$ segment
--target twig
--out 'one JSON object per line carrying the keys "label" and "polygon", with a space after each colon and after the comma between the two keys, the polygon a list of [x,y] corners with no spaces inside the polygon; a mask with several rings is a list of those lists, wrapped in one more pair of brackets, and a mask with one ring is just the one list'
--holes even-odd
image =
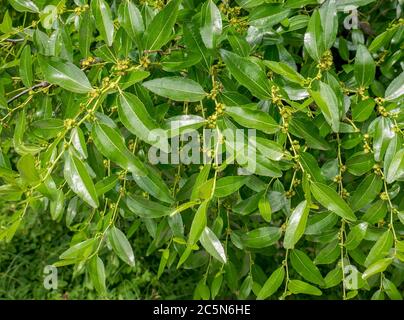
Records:
{"label": "twig", "polygon": [[21,38],[15,39],[8,38],[4,40],[4,41],[12,43],[16,43],[25,41],[26,40]]}
{"label": "twig", "polygon": [[13,97],[8,100],[7,103],[8,104],[12,103],[15,100],[24,95],[37,88],[46,87],[50,85],[48,82],[44,81],[42,82],[37,84],[32,86],[32,87],[26,89],[22,91]]}

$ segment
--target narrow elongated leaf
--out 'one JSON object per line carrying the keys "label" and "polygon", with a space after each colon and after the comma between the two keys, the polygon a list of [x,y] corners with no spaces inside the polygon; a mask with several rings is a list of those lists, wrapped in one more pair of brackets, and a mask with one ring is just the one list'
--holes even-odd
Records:
{"label": "narrow elongated leaf", "polygon": [[366,222],[362,222],[352,228],[347,237],[345,243],[345,247],[349,250],[354,250],[361,242],[364,238],[365,237],[368,225]]}
{"label": "narrow elongated leaf", "polygon": [[274,72],[281,75],[285,78],[290,81],[298,84],[302,84],[305,79],[302,75],[301,75],[295,70],[287,64],[282,62],[270,61],[264,61],[265,65],[269,68]]}
{"label": "narrow elongated leaf", "polygon": [[144,41],[145,49],[151,50],[155,50],[159,49],[169,41],[171,37],[172,31],[178,14],[179,6],[182,0],[172,0],[155,16],[151,22],[147,27],[143,37]]}
{"label": "narrow elongated leaf", "polygon": [[381,190],[383,185],[382,179],[376,174],[371,174],[364,178],[362,181],[353,193],[350,201],[350,205],[354,212],[362,208],[374,200]]}
{"label": "narrow elongated leaf", "polygon": [[220,51],[222,58],[233,77],[242,85],[249,89],[251,93],[262,99],[270,99],[270,87],[269,82],[264,72],[259,65],[247,58],[239,56],[237,54],[221,49]]}
{"label": "narrow elongated leaf", "polygon": [[386,259],[381,259],[368,266],[368,267],[362,275],[362,278],[365,280],[375,274],[385,271],[390,264],[392,263],[393,259],[391,258],[384,258]]}
{"label": "narrow elongated leaf", "polygon": [[196,212],[192,222],[190,231],[187,244],[191,246],[197,243],[197,242],[200,238],[202,233],[206,226],[207,220],[207,209],[209,204],[209,200],[205,200],[205,201],[201,203],[201,204]]}
{"label": "narrow elongated leaf", "polygon": [[310,295],[321,296],[322,294],[321,290],[314,286],[305,282],[298,280],[290,280],[288,284],[288,289],[294,294],[306,294]]}
{"label": "narrow elongated leaf", "polygon": [[293,268],[305,279],[315,284],[322,285],[324,284],[324,280],[319,270],[305,253],[299,250],[295,249],[291,251],[290,260]]}
{"label": "narrow elongated leaf", "polygon": [[329,210],[335,213],[343,218],[351,221],[355,221],[356,217],[352,210],[344,200],[330,187],[324,184],[314,182],[310,184],[310,190],[314,197],[318,202]]}
{"label": "narrow elongated leaf", "polygon": [[376,65],[372,57],[367,48],[363,45],[359,43],[357,50],[354,67],[354,72],[356,80],[359,86],[366,87],[373,82],[375,75]]}
{"label": "narrow elongated leaf", "polygon": [[272,211],[270,203],[268,198],[266,194],[263,194],[259,200],[258,205],[259,211],[263,219],[268,222],[271,221]]}
{"label": "narrow elongated leaf", "polygon": [[322,35],[323,37],[322,42],[324,46],[324,51],[332,47],[335,41],[338,30],[338,21],[336,5],[337,0],[328,0],[324,2],[319,10],[321,23],[323,31]]}
{"label": "narrow elongated leaf", "polygon": [[404,149],[399,149],[395,154],[392,159],[387,171],[386,178],[386,182],[390,184],[391,183],[392,183],[398,179],[404,177]]}
{"label": "narrow elongated leaf", "polygon": [[76,66],[70,62],[67,62],[55,57],[46,57],[39,55],[38,57],[38,61],[44,75],[45,80],[50,83],[57,85],[69,91],[77,93],[86,93],[92,90],[92,87],[84,72]]}
{"label": "narrow elongated leaf", "polygon": [[97,256],[94,256],[89,262],[88,269],[92,283],[99,294],[103,296],[106,295],[106,287],[105,280],[106,280],[104,264],[102,260]]}
{"label": "narrow elongated leaf", "polygon": [[262,300],[267,298],[271,296],[278,290],[282,283],[284,279],[285,275],[285,270],[283,266],[275,270],[271,275],[266,281],[257,296],[257,300]]}
{"label": "narrow elongated leaf", "polygon": [[324,47],[323,38],[324,31],[321,23],[321,19],[319,11],[315,10],[311,16],[308,25],[307,30],[304,36],[304,47],[307,51],[313,60],[318,61],[321,57],[325,49]]}
{"label": "narrow elongated leaf", "polygon": [[308,204],[306,200],[304,200],[296,206],[296,207],[289,218],[285,233],[284,240],[283,244],[285,249],[293,249],[295,245],[304,233],[306,225],[309,212],[309,208]]}
{"label": "narrow elongated leaf", "polygon": [[128,240],[123,232],[114,226],[112,226],[108,231],[108,239],[110,243],[112,248],[119,258],[121,259],[128,264],[133,267],[135,264],[135,259],[134,255],[133,250]]}
{"label": "narrow elongated leaf", "polygon": [[95,19],[95,24],[98,31],[100,32],[101,36],[108,46],[112,46],[114,38],[114,27],[111,10],[108,4],[105,0],[91,0],[91,9]]}
{"label": "narrow elongated leaf", "polygon": [[215,234],[210,228],[206,227],[205,228],[200,237],[200,241],[202,245],[209,254],[223,264],[227,262],[227,260],[225,252],[223,247],[221,243]]}
{"label": "narrow elongated leaf", "polygon": [[145,29],[143,19],[141,13],[137,7],[137,6],[132,3],[132,1],[126,1],[122,3],[119,9],[119,20],[120,24],[125,30],[132,40],[136,42],[138,46],[141,44],[141,38],[143,34]]}
{"label": "narrow elongated leaf", "polygon": [[385,99],[388,101],[393,101],[397,100],[403,96],[404,94],[404,84],[403,86],[404,80],[404,72],[401,72],[399,76],[397,77],[390,83],[385,92]]}
{"label": "narrow elongated leaf", "polygon": [[118,110],[119,118],[126,128],[142,140],[159,148],[168,153],[168,141],[166,141],[165,137],[157,136],[153,130],[157,129],[158,127],[147,111],[144,105],[137,96],[130,93],[123,92],[119,97]]}
{"label": "narrow elongated leaf", "polygon": [[19,70],[22,82],[27,87],[31,87],[32,85],[33,80],[32,61],[31,54],[31,50],[29,46],[25,46],[22,52],[21,51],[20,62],[20,66]]}
{"label": "narrow elongated leaf", "polygon": [[281,229],[274,227],[263,227],[256,229],[252,230],[242,235],[242,240],[243,244],[247,247],[254,248],[264,248],[272,245],[276,243],[280,239],[281,235]]}
{"label": "narrow elongated leaf", "polygon": [[39,13],[39,9],[35,2],[31,0],[9,0],[9,2],[14,9],[20,12],[24,12]]}
{"label": "narrow elongated leaf", "polygon": [[206,95],[206,94],[200,84],[190,79],[185,78],[181,77],[167,77],[163,78],[160,78],[147,81],[143,83],[143,86],[154,93],[173,100],[178,101],[186,101],[190,102],[199,101],[203,99]]}
{"label": "narrow elongated leaf", "polygon": [[373,246],[370,251],[366,259],[364,264],[368,267],[369,266],[378,260],[379,260],[385,257],[389,252],[393,244],[393,236],[391,231],[387,230],[382,234]]}
{"label": "narrow elongated leaf", "polygon": [[318,91],[314,90],[310,92],[313,98],[323,114],[326,120],[333,130],[335,132],[339,132],[340,119],[339,114],[338,101],[336,96],[332,88],[327,84],[323,82],[320,82],[319,89]]}
{"label": "narrow elongated leaf", "polygon": [[145,175],[147,171],[139,160],[132,155],[125,145],[123,140],[121,136],[112,128],[104,124],[95,124],[92,129],[92,133],[96,147],[101,153],[103,155],[123,168],[132,172],[138,175]]}
{"label": "narrow elongated leaf", "polygon": [[172,209],[159,203],[148,200],[144,198],[133,195],[128,195],[126,199],[126,203],[129,209],[137,215],[143,218],[157,218],[170,215],[172,213]]}
{"label": "narrow elongated leaf", "polygon": [[300,162],[302,165],[306,173],[309,174],[312,180],[318,182],[324,182],[324,179],[322,175],[316,159],[315,159],[313,155],[307,152],[303,152],[301,153],[300,154]]}
{"label": "narrow elongated leaf", "polygon": [[99,204],[95,187],[84,165],[79,158],[69,153],[66,158],[64,170],[64,176],[70,188],[81,198],[92,207],[97,208]]}
{"label": "narrow elongated leaf", "polygon": [[217,180],[216,183],[215,191],[214,192],[214,196],[219,197],[225,197],[235,192],[239,189],[248,181],[250,177],[246,176],[228,176]]}
{"label": "narrow elongated leaf", "polygon": [[270,115],[262,111],[247,109],[249,108],[237,107],[226,107],[225,113],[232,117],[235,121],[244,126],[249,128],[253,128],[264,132],[270,134],[276,133],[280,127]]}
{"label": "narrow elongated leaf", "polygon": [[89,12],[84,12],[81,16],[79,28],[79,46],[81,54],[85,57],[89,57],[90,55],[90,49],[91,43],[93,39],[93,23],[90,16]]}
{"label": "narrow elongated leaf", "polygon": [[215,4],[212,0],[207,0],[204,4],[201,9],[202,17],[200,32],[202,40],[207,48],[212,49],[216,46],[216,42],[222,31],[222,23],[221,14],[219,10]]}

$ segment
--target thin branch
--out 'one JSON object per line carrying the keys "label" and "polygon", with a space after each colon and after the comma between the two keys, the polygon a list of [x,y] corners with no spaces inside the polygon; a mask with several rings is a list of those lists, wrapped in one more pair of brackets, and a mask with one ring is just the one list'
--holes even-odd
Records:
{"label": "thin branch", "polygon": [[4,40],[4,41],[12,43],[17,43],[25,41],[26,40],[22,38],[14,39],[8,38]]}
{"label": "thin branch", "polygon": [[13,97],[8,100],[7,103],[8,104],[12,103],[15,100],[28,93],[32,90],[39,88],[41,88],[46,87],[50,85],[48,82],[44,81],[32,86],[22,91]]}

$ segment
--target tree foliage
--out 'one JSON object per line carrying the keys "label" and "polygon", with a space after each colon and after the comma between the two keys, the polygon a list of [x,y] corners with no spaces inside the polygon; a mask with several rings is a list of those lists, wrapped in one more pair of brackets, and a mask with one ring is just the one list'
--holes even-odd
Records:
{"label": "tree foliage", "polygon": [[[401,299],[404,286],[404,78],[402,52],[404,29],[401,0],[286,0],[282,1],[258,0],[113,0],[2,0],[0,19],[0,252],[0,297],[67,297],[79,298],[312,299]],[[257,151],[254,174],[242,175],[243,163],[217,163],[217,148],[199,150],[213,158],[209,163],[151,163],[149,155],[152,144],[167,153],[174,138],[187,129],[196,130],[202,139],[203,127],[222,131],[235,128],[256,129],[256,140],[244,140]],[[42,283],[42,268],[48,264],[58,267],[61,287],[54,293],[29,289]],[[165,133],[165,138],[156,142],[155,130]],[[231,148],[224,140],[219,143]]]}

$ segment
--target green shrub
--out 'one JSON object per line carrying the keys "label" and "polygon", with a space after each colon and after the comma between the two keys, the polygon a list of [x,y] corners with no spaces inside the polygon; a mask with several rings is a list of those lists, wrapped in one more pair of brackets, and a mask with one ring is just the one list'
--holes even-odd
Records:
{"label": "green shrub", "polygon": [[[235,0],[139,0],[73,0],[2,0],[0,19],[0,296],[4,298],[85,298],[210,299],[219,298],[256,299],[400,299],[404,284],[404,115],[403,102],[404,84],[403,61],[404,25],[401,17],[402,1],[364,0]],[[58,289],[49,291],[42,285],[48,264],[58,268]],[[240,134],[235,145],[228,133]],[[201,144],[214,132],[213,143]]]}

